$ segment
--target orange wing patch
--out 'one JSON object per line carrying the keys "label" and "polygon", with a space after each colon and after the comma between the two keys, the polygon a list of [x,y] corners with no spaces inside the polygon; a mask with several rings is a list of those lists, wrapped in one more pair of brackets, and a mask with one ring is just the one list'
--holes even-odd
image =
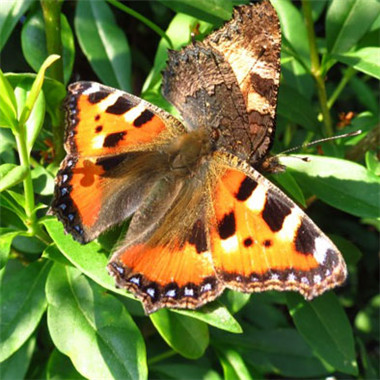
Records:
{"label": "orange wing patch", "polygon": [[[173,137],[173,133],[178,132],[179,123],[172,117],[164,111],[132,95],[90,82],[79,82],[69,86],[69,94],[66,101],[68,124],[66,150],[70,153],[74,153],[84,156],[98,156],[113,155],[133,150],[141,150],[143,146]],[[171,128],[175,124],[176,128]]]}
{"label": "orange wing patch", "polygon": [[119,286],[124,287],[132,291],[138,298],[142,299],[145,311],[149,313],[163,307],[184,308],[196,308],[213,299],[223,290],[223,286],[217,281],[212,263],[211,253],[208,251],[198,252],[196,245],[186,242],[181,246],[177,244],[170,246],[158,246],[150,247],[149,243],[137,244],[116,253],[108,266],[110,273],[115,277]]}
{"label": "orange wing patch", "polygon": [[266,186],[265,180],[258,182],[239,171],[231,169],[226,171],[217,184],[213,202],[216,221],[215,226],[211,230],[211,242],[214,264],[218,274],[228,287],[242,291],[260,291],[269,289],[286,290],[298,290],[307,298],[312,298],[326,289],[344,281],[345,277],[345,266],[337,249],[297,207],[277,190]]}

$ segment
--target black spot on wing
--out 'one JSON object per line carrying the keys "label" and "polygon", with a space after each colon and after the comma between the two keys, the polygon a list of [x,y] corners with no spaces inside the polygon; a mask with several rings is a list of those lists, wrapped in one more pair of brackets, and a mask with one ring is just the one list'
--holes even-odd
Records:
{"label": "black spot on wing", "polygon": [[144,124],[151,120],[154,116],[154,115],[151,111],[147,110],[144,110],[135,120],[133,124],[136,127],[140,127]]}
{"label": "black spot on wing", "polygon": [[107,108],[106,111],[107,113],[119,115],[123,114],[135,106],[131,101],[126,98],[122,96],[119,96],[115,103]]}
{"label": "black spot on wing", "polygon": [[223,218],[219,223],[218,226],[219,236],[224,240],[234,235],[236,231],[236,223],[235,216],[233,211],[232,210],[229,214],[225,214]]}
{"label": "black spot on wing", "polygon": [[126,131],[122,131],[122,132],[113,133],[108,135],[107,136],[104,140],[103,145],[103,147],[107,148],[114,147],[119,143],[119,141],[123,140],[124,136],[128,133]]}
{"label": "black spot on wing", "polygon": [[93,104],[95,104],[106,98],[109,94],[109,92],[103,91],[99,91],[89,94],[88,99],[89,102]]}
{"label": "black spot on wing", "polygon": [[253,245],[253,239],[249,237],[247,238],[243,241],[243,243],[245,247],[249,247]]}
{"label": "black spot on wing", "polygon": [[297,231],[295,239],[295,245],[297,252],[305,254],[313,254],[315,250],[315,240],[319,235],[311,221],[305,218],[304,217]]}
{"label": "black spot on wing", "polygon": [[292,206],[291,203],[282,198],[277,197],[272,191],[268,191],[264,208],[262,214],[263,218],[269,227],[273,232],[277,232],[282,228],[285,217],[291,213]]}
{"label": "black spot on wing", "polygon": [[102,131],[103,130],[103,126],[100,125],[95,128],[95,132],[98,133]]}
{"label": "black spot on wing", "polygon": [[257,186],[257,182],[248,177],[245,177],[245,178],[241,183],[238,191],[235,196],[237,200],[242,201],[244,201],[248,199]]}
{"label": "black spot on wing", "polygon": [[101,158],[97,159],[96,164],[102,166],[103,170],[107,172],[116,167],[122,162],[125,160],[128,155],[128,153],[124,153],[126,154],[121,154],[114,156]]}
{"label": "black spot on wing", "polygon": [[191,232],[189,237],[188,240],[189,243],[195,245],[195,247],[197,251],[197,253],[201,253],[207,251],[208,247],[207,243],[207,239],[206,232],[204,224],[201,220],[198,220],[194,225]]}
{"label": "black spot on wing", "polygon": [[267,239],[263,241],[263,246],[267,247],[267,248],[271,247],[273,242],[269,239]]}

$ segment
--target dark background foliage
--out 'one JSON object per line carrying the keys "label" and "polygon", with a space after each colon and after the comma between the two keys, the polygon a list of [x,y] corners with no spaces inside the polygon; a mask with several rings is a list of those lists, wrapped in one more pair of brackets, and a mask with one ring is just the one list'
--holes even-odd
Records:
{"label": "dark background foliage", "polygon": [[1,60],[0,85],[0,191],[1,367],[1,379],[36,378],[106,378],[129,379],[150,378],[212,379],[291,378],[379,378],[379,317],[380,297],[378,293],[379,167],[379,146],[380,4],[379,0],[326,0],[293,2],[289,0],[272,0],[279,15],[283,34],[282,71],[274,153],[323,137],[361,130],[361,135],[301,149],[301,156],[309,155],[313,158],[310,164],[289,156],[280,158],[289,170],[270,178],[299,203],[341,250],[350,269],[346,285],[307,303],[298,294],[271,292],[249,295],[228,291],[218,300],[195,312],[162,310],[148,317],[144,316],[140,303],[124,292],[116,289],[105,269],[108,255],[114,243],[126,226],[111,231],[86,246],[81,246],[63,233],[62,225],[53,218],[45,216],[52,194],[55,174],[62,156],[63,114],[61,106],[67,84],[77,80],[93,80],[134,93],[174,113],[176,112],[160,95],[161,72],[167,59],[167,48],[177,49],[189,43],[191,31],[199,40],[231,17],[233,7],[243,2],[235,0],[96,1],[8,0],[0,6],[0,38]]}

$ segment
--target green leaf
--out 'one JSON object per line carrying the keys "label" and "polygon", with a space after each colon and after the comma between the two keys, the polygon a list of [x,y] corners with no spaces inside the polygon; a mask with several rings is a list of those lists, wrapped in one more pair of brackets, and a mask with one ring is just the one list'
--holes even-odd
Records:
{"label": "green leaf", "polygon": [[[47,111],[52,119],[52,123],[56,125],[60,122],[59,116],[58,116],[61,111],[60,109],[62,102],[66,95],[66,89],[64,85],[58,81],[50,78],[46,76],[43,85],[43,89],[46,105]],[[20,87],[31,88],[36,77],[36,74],[21,74],[7,73],[6,76],[13,88]]]}
{"label": "green leaf", "polygon": [[332,57],[343,63],[356,69],[357,70],[376,78],[380,79],[380,47],[365,47],[355,51],[353,51],[342,54],[333,54]]}
{"label": "green leaf", "polygon": [[31,361],[36,342],[35,336],[31,336],[22,346],[22,347],[6,360],[1,363],[1,380],[7,380],[24,379]]}
{"label": "green leaf", "polygon": [[353,334],[349,321],[343,309],[334,293],[330,292],[317,298],[310,302],[308,302],[298,295],[293,293],[287,294],[287,300],[290,313],[299,332],[318,355],[337,370],[346,374],[357,375],[358,369],[356,361]]}
{"label": "green leaf", "polygon": [[174,11],[180,13],[187,14],[198,19],[215,24],[219,24],[223,21],[229,20],[231,17],[233,6],[231,0],[178,0],[174,1],[170,0],[159,0],[162,4],[168,7]]}
{"label": "green leaf", "polygon": [[[27,137],[27,147],[29,154],[31,151],[33,146],[36,139],[40,132],[44,122],[45,114],[45,100],[43,92],[41,91],[38,96],[35,102],[34,106],[30,115],[28,119],[25,124],[25,126]],[[17,106],[18,110],[23,110],[26,105],[29,96],[31,92],[31,86],[28,85],[27,81],[20,83],[18,87],[15,88],[15,94],[17,102]]]}
{"label": "green leaf", "polygon": [[279,374],[283,377],[290,378],[318,378],[323,377],[329,373],[328,369],[315,356],[310,348],[295,329],[288,328],[265,330],[259,330],[248,325],[244,327],[244,334],[238,335],[224,335],[217,331],[213,332],[212,337],[212,344],[219,347],[235,349],[236,351],[241,352],[245,362],[259,371],[267,373]]}
{"label": "green leaf", "polygon": [[[48,56],[44,20],[42,12],[39,8],[32,16],[27,19],[22,29],[21,40],[23,55],[30,66],[37,72],[45,60]],[[64,82],[67,84],[71,76],[74,62],[75,52],[74,40],[73,33],[65,15],[61,14],[60,16],[61,26],[62,55],[64,72]]]}
{"label": "green leaf", "polygon": [[[81,375],[87,378],[146,379],[147,372],[145,346],[140,332],[129,314],[120,302],[111,295],[105,293],[103,289],[89,280],[76,269],[55,263],[48,278],[46,286],[46,294],[48,302],[48,326],[51,337],[58,350],[70,357],[75,367]],[[72,343],[75,336],[75,344]]]}
{"label": "green leaf", "polygon": [[326,20],[326,27],[327,45],[328,51],[332,54],[344,53],[352,48],[365,34],[370,29],[380,12],[380,3],[376,0],[347,0],[343,1],[339,0],[333,0],[328,9]]}
{"label": "green leaf", "polygon": [[36,165],[32,171],[31,173],[33,181],[34,189],[34,190],[36,194],[49,196],[53,193],[54,189],[54,178],[50,172],[46,170],[43,166],[39,165]]}
{"label": "green leaf", "polygon": [[28,9],[32,2],[32,0],[10,0],[2,2],[0,9],[0,51],[2,50],[6,43],[14,28],[21,17]]}
{"label": "green leaf", "polygon": [[0,228],[0,269],[2,269],[5,265],[7,263],[9,254],[11,249],[12,242],[14,238],[22,233],[22,231],[8,231],[10,230],[4,228]]}
{"label": "green leaf", "polygon": [[129,45],[125,35],[122,30],[118,27],[112,11],[106,2],[102,0],[98,1],[92,1],[80,0],[77,5],[74,23],[77,37],[82,50],[86,56],[90,64],[102,82],[110,86],[127,91],[131,91],[131,58]]}
{"label": "green leaf", "polygon": [[239,353],[235,350],[227,348],[218,347],[219,354],[219,358],[223,369],[224,375],[224,380],[248,380],[253,379],[243,359]]}
{"label": "green leaf", "polygon": [[302,191],[298,184],[290,173],[285,171],[285,172],[277,174],[271,175],[270,178],[274,182],[280,185],[291,198],[295,200],[300,204],[305,207],[306,207],[306,203],[303,192]]}
{"label": "green leaf", "polygon": [[4,164],[0,166],[0,192],[1,192],[10,188],[21,182],[26,176],[28,172],[28,168],[24,166],[21,166],[13,164]]}
{"label": "green leaf", "polygon": [[380,176],[380,162],[375,152],[373,151],[367,151],[365,157],[366,165],[369,171],[373,173],[374,175],[379,176]]}
{"label": "green leaf", "polygon": [[162,309],[150,315],[151,320],[156,328],[167,343],[171,347],[177,352],[183,356],[190,359],[197,359],[203,355],[209,343],[209,335],[208,328],[206,324],[193,318],[182,316],[165,309]]}
{"label": "green leaf", "polygon": [[312,131],[316,131],[318,127],[317,116],[310,102],[300,93],[294,88],[286,84],[282,84],[279,93],[278,107],[277,110],[279,114],[290,121],[303,127],[307,130]]}
{"label": "green leaf", "polygon": [[282,57],[285,58],[289,56],[292,58],[286,62],[282,63],[282,72],[287,85],[293,87],[304,97],[310,98],[313,93],[314,87],[313,81],[310,75],[310,57],[307,30],[300,10],[290,1],[274,0],[272,3],[276,10],[280,20],[283,43],[283,50]]}
{"label": "green leaf", "polygon": [[298,182],[310,192],[331,206],[356,216],[363,217],[377,217],[379,214],[379,207],[378,196],[380,188],[380,179],[360,165],[346,160],[334,158],[308,155],[310,162],[305,162],[296,158],[297,156],[281,157],[281,163],[286,165]]}
{"label": "green leaf", "polygon": [[47,379],[60,379],[81,380],[85,378],[80,375],[76,370],[69,358],[61,353],[55,348],[49,358],[46,369]]}
{"label": "green leaf", "polygon": [[0,69],[0,127],[16,128],[17,124],[17,104],[13,89],[9,82]]}
{"label": "green leaf", "polygon": [[35,262],[17,272],[12,274],[12,277],[5,281],[6,276],[3,277],[1,285],[1,313],[2,327],[0,330],[0,338],[2,349],[0,352],[0,361],[5,360],[13,354],[23,345],[33,332],[37,326],[46,308],[45,287],[46,278],[50,269],[50,263],[41,261]]}
{"label": "green leaf", "polygon": [[222,380],[222,378],[217,372],[206,366],[202,363],[194,362],[193,361],[189,364],[185,364],[174,362],[170,362],[166,364],[152,365],[150,367],[150,378],[155,379],[170,379],[193,380],[197,379],[208,380]]}
{"label": "green leaf", "polygon": [[21,113],[19,120],[20,125],[24,125],[28,120],[40,94],[44,79],[45,73],[48,67],[52,64],[58,59],[61,58],[57,55],[50,55],[44,62],[40,68],[25,103],[25,105]]}

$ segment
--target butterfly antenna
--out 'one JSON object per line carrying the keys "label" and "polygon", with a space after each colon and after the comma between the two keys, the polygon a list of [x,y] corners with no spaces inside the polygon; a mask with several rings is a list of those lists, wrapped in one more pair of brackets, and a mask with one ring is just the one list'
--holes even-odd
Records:
{"label": "butterfly antenna", "polygon": [[342,138],[344,138],[356,136],[361,134],[363,132],[360,130],[352,132],[336,136],[324,138],[312,141],[313,142],[303,144],[286,150],[277,155],[281,155],[296,151],[302,148],[306,148],[317,144]]}

